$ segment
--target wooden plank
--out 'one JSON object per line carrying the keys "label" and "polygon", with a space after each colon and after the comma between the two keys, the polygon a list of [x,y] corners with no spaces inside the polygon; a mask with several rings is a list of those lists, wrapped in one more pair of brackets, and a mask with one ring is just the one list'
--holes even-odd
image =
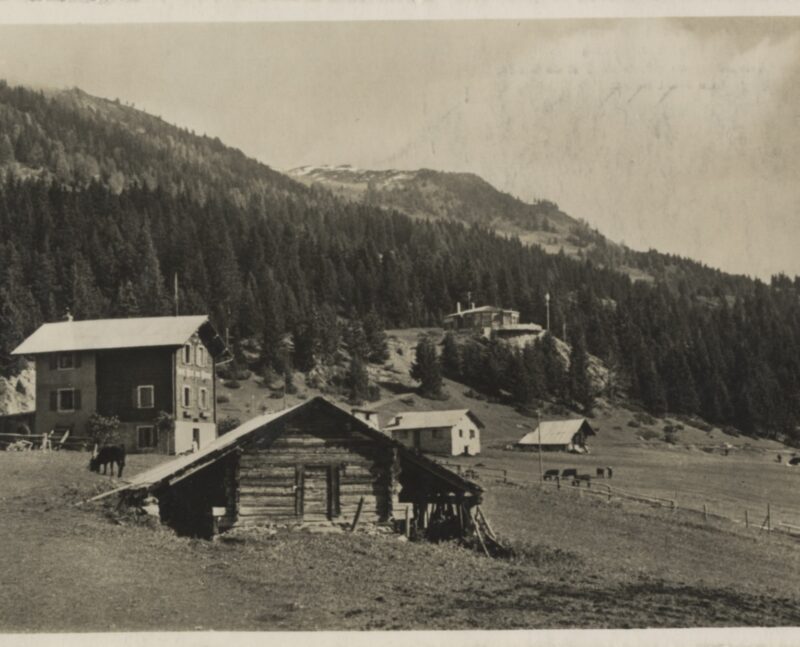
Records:
{"label": "wooden plank", "polygon": [[249,484],[241,484],[239,489],[240,495],[264,495],[268,496],[273,495],[279,495],[294,496],[294,485],[253,485]]}
{"label": "wooden plank", "polygon": [[290,516],[295,516],[293,507],[284,506],[280,507],[256,506],[240,506],[239,511],[239,517],[244,517],[256,515],[269,516],[281,515]]}
{"label": "wooden plank", "polygon": [[356,512],[351,525],[350,530],[352,533],[356,529],[359,519],[361,515],[364,503],[364,498],[362,497],[359,501]]}

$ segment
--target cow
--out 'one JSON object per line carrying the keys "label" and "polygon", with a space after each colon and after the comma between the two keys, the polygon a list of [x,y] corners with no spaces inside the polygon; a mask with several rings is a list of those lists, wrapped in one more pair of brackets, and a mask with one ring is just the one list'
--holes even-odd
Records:
{"label": "cow", "polygon": [[591,476],[588,474],[576,474],[573,479],[572,484],[574,486],[580,486],[581,482],[586,482],[587,487],[591,487]]}
{"label": "cow", "polygon": [[90,459],[89,470],[95,472],[99,473],[101,465],[103,469],[103,474],[107,474],[107,468],[110,464],[110,475],[114,476],[114,464],[117,464],[117,476],[121,478],[125,462],[125,447],[121,445],[115,445],[113,446],[105,446],[100,448],[98,453]]}
{"label": "cow", "polygon": [[573,478],[577,477],[577,469],[575,468],[568,468],[563,470],[561,474],[561,478],[568,478],[572,477]]}
{"label": "cow", "polygon": [[544,477],[543,475],[544,480],[551,480],[557,478],[559,475],[559,470],[557,469],[549,469],[544,472]]}

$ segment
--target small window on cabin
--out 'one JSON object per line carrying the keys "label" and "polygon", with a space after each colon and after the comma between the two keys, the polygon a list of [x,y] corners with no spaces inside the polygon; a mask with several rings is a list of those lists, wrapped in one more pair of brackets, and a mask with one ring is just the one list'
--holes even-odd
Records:
{"label": "small window on cabin", "polygon": [[154,386],[150,385],[137,386],[137,407],[141,409],[148,409],[154,407]]}
{"label": "small window on cabin", "polygon": [[189,366],[192,362],[192,348],[191,344],[186,344],[183,348],[183,363]]}
{"label": "small window on cabin", "polygon": [[196,362],[199,367],[203,367],[206,363],[205,354],[205,348],[198,346],[196,352]]}
{"label": "small window on cabin", "polygon": [[204,410],[208,408],[208,392],[206,388],[199,388],[199,404],[200,408]]}
{"label": "small window on cabin", "polygon": [[158,444],[158,433],[154,426],[139,426],[137,429],[137,444],[138,448],[155,448]]}
{"label": "small window on cabin", "polygon": [[185,409],[191,406],[191,386],[183,386],[183,394],[182,405]]}
{"label": "small window on cabin", "polygon": [[459,431],[459,437],[463,437],[463,430],[461,429],[457,430]]}
{"label": "small window on cabin", "polygon": [[74,355],[71,353],[60,353],[58,356],[58,368],[61,370],[65,370],[74,368]]}
{"label": "small window on cabin", "polygon": [[470,439],[474,439],[475,437],[475,430],[473,429],[472,428],[469,432],[469,437]]}
{"label": "small window on cabin", "polygon": [[70,412],[75,410],[75,393],[74,389],[58,389],[58,412]]}

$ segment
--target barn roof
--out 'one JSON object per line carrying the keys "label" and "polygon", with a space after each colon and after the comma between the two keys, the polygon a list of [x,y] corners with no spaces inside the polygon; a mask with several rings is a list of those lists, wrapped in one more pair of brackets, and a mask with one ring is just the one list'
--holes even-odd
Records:
{"label": "barn roof", "polygon": [[444,319],[458,317],[463,315],[484,312],[506,312],[520,314],[516,310],[487,305],[484,305],[459,311],[445,315]]}
{"label": "barn roof", "polygon": [[42,353],[150,347],[181,346],[197,331],[216,359],[227,353],[227,349],[205,314],[192,316],[105,319],[55,322],[43,324],[13,351],[13,355],[32,355]]}
{"label": "barn roof", "polygon": [[517,444],[522,445],[539,445],[539,427],[541,427],[541,445],[566,445],[570,443],[575,434],[583,428],[584,432],[590,435],[595,435],[595,431],[585,418],[575,419],[551,421],[541,421],[537,427],[532,431],[526,434],[519,440]]}
{"label": "barn roof", "polygon": [[465,415],[469,416],[476,425],[480,428],[484,427],[483,423],[468,409],[461,409],[457,410],[425,411],[404,412],[396,416],[399,420],[397,423],[385,426],[385,431],[391,431],[438,428],[451,428],[461,420]]}
{"label": "barn roof", "polygon": [[178,480],[184,476],[206,466],[234,450],[255,432],[269,428],[282,421],[289,421],[299,413],[313,407],[320,407],[344,416],[361,432],[376,442],[394,447],[404,458],[444,480],[457,489],[476,494],[482,493],[482,488],[430,459],[415,453],[355,416],[320,395],[299,404],[281,411],[256,417],[246,422],[230,432],[219,437],[199,451],[175,458],[125,480],[129,484],[123,489],[150,489],[162,483]]}

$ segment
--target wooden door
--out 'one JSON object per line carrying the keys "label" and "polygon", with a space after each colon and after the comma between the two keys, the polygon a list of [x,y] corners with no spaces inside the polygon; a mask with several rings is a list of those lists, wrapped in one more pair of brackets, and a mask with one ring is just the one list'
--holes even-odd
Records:
{"label": "wooden door", "polygon": [[416,449],[421,449],[421,431],[419,430],[413,430],[413,448]]}
{"label": "wooden door", "polygon": [[330,485],[329,466],[306,466],[304,470],[302,499],[303,503],[303,517],[304,521],[326,520],[330,518]]}

